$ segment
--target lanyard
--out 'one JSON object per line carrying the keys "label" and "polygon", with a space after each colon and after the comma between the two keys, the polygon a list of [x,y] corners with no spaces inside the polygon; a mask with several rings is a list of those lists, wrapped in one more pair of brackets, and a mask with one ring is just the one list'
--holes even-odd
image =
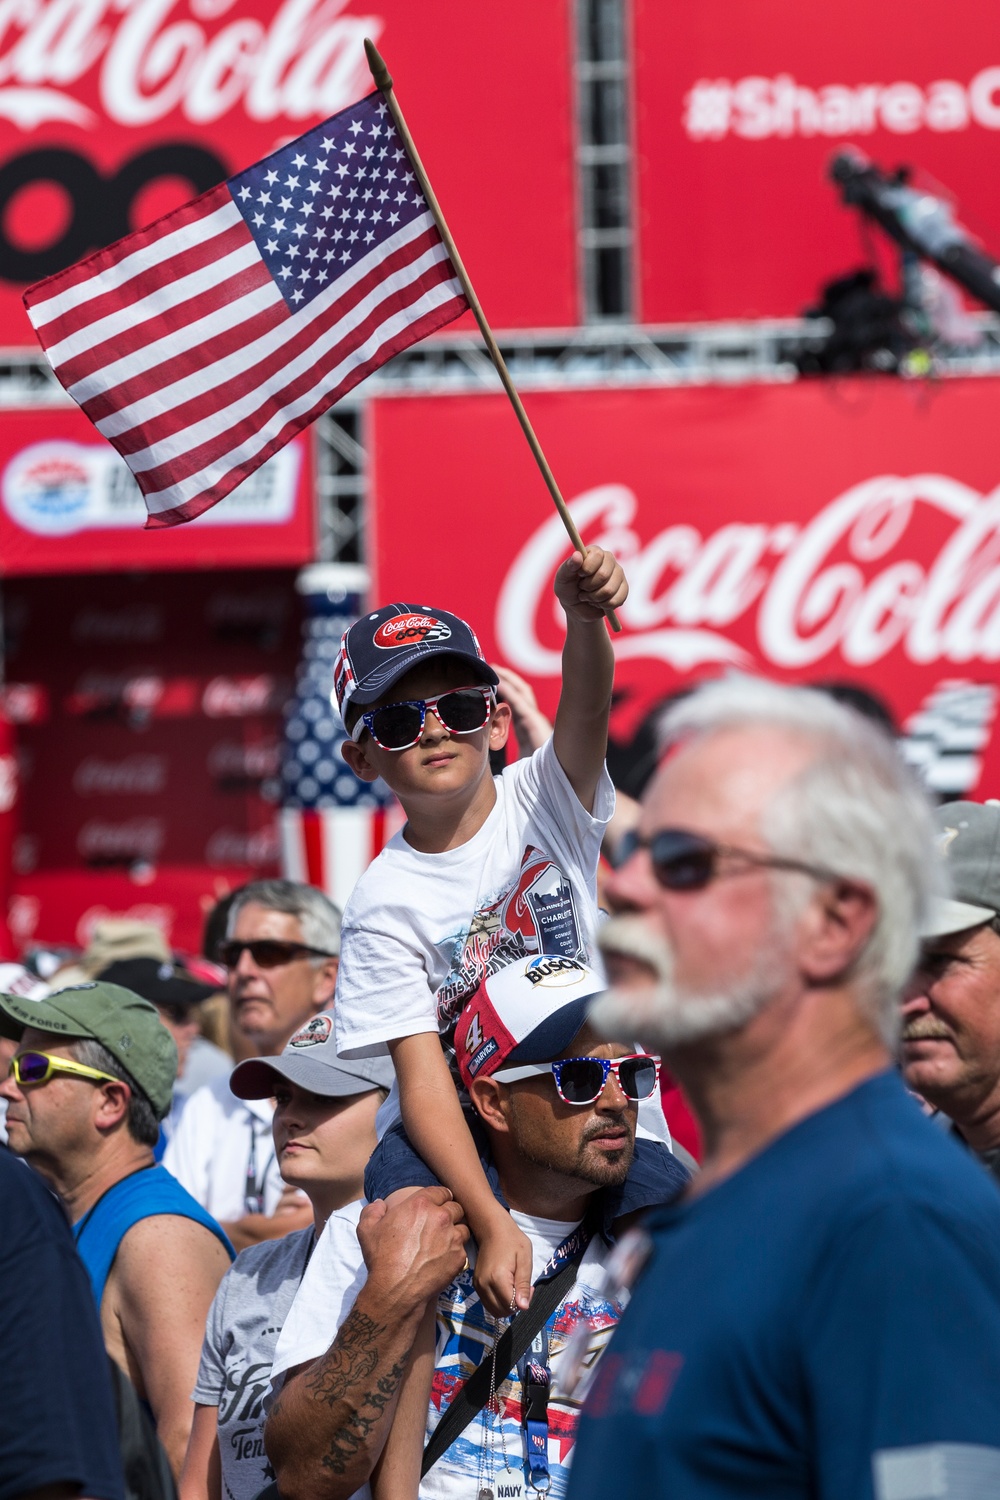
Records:
{"label": "lanyard", "polygon": [[251,1116],[250,1146],[246,1174],[244,1196],[244,1211],[249,1214],[262,1214],[265,1210],[265,1185],[267,1173],[274,1158],[273,1143],[263,1168],[258,1177],[256,1167],[258,1133],[263,1135],[265,1127],[270,1135],[270,1127],[258,1120],[256,1116]]}
{"label": "lanyard", "polygon": [[[522,1424],[530,1485],[535,1492],[543,1494],[550,1490],[551,1478],[548,1463],[548,1407],[551,1383],[548,1328],[544,1324],[536,1335],[530,1347],[518,1362],[517,1368],[521,1386]],[[585,1220],[564,1239],[545,1266],[538,1280],[548,1280],[557,1273],[568,1260],[582,1255],[592,1235],[592,1226]]]}
{"label": "lanyard", "polygon": [[551,1481],[548,1465],[548,1405],[551,1379],[548,1361],[548,1329],[543,1326],[527,1352],[518,1363],[522,1400],[522,1423],[528,1467],[528,1477],[533,1490],[543,1494],[549,1490]]}

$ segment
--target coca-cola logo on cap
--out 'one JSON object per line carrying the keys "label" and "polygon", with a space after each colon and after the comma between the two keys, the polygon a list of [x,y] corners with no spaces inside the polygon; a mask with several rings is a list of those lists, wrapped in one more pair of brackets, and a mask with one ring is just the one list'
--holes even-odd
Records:
{"label": "coca-cola logo on cap", "polygon": [[383,650],[420,644],[430,644],[450,639],[452,632],[446,623],[430,615],[408,613],[395,616],[382,624],[375,633],[373,639],[375,645]]}

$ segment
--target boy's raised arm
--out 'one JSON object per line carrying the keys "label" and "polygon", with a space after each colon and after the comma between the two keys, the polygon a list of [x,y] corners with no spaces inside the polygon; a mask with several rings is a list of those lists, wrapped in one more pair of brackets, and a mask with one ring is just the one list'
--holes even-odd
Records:
{"label": "boy's raised arm", "polygon": [[597,547],[588,547],[583,558],[578,551],[560,566],[555,577],[555,592],[567,616],[567,632],[562,657],[562,689],[554,727],[554,751],[582,806],[591,812],[605,759],[614,670],[614,656],[605,621],[606,607],[617,608],[627,599],[628,587],[623,570],[611,552]]}

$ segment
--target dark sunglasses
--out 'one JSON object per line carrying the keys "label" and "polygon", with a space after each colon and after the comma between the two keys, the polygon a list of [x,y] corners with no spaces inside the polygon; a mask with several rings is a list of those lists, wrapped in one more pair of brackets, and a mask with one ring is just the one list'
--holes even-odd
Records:
{"label": "dark sunglasses", "polygon": [[622,1092],[629,1101],[636,1102],[652,1096],[658,1082],[659,1060],[652,1056],[641,1054],[612,1060],[588,1056],[541,1064],[534,1064],[498,1070],[493,1076],[496,1080],[507,1083],[534,1076],[552,1075],[561,1100],[570,1105],[586,1105],[597,1101],[606,1086],[609,1074],[613,1071]]}
{"label": "dark sunglasses", "polygon": [[272,969],[307,956],[332,957],[338,956],[301,943],[266,939],[246,941],[231,939],[221,943],[217,950],[219,960],[228,970],[236,967],[244,950],[248,950],[255,965],[262,969]]}
{"label": "dark sunglasses", "polygon": [[426,700],[404,700],[371,710],[360,717],[351,736],[357,741],[366,728],[379,748],[400,752],[417,744],[423,732],[427,710],[432,710],[441,724],[452,734],[469,734],[484,727],[488,722],[495,702],[494,689],[483,686],[452,690]]}
{"label": "dark sunglasses", "polygon": [[753,852],[722,844],[684,829],[666,828],[645,839],[633,831],[625,835],[621,842],[618,864],[623,866],[639,848],[648,850],[655,878],[660,886],[671,891],[694,891],[703,889],[720,876],[719,861],[723,858],[735,860],[751,866],[800,872],[824,881],[838,878],[835,872],[797,860]]}

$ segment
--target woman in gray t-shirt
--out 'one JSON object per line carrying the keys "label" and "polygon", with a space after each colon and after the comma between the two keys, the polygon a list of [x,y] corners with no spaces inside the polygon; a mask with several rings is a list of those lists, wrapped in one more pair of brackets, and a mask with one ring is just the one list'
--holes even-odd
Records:
{"label": "woman in gray t-shirt", "polygon": [[[318,1014],[292,1038],[279,1058],[245,1060],[234,1071],[229,1084],[238,1098],[275,1098],[273,1133],[277,1160],[284,1182],[306,1193],[314,1208],[314,1227],[262,1242],[243,1251],[223,1279],[211,1307],[195,1390],[195,1417],[180,1483],[180,1500],[252,1500],[273,1477],[263,1448],[264,1403],[277,1338],[303,1275],[314,1244],[332,1213],[362,1196],[364,1169],[376,1143],[375,1115],[392,1081],[392,1067],[387,1058],[340,1061],[336,1056],[331,1016]],[[271,1222],[280,1235],[280,1210]]]}

